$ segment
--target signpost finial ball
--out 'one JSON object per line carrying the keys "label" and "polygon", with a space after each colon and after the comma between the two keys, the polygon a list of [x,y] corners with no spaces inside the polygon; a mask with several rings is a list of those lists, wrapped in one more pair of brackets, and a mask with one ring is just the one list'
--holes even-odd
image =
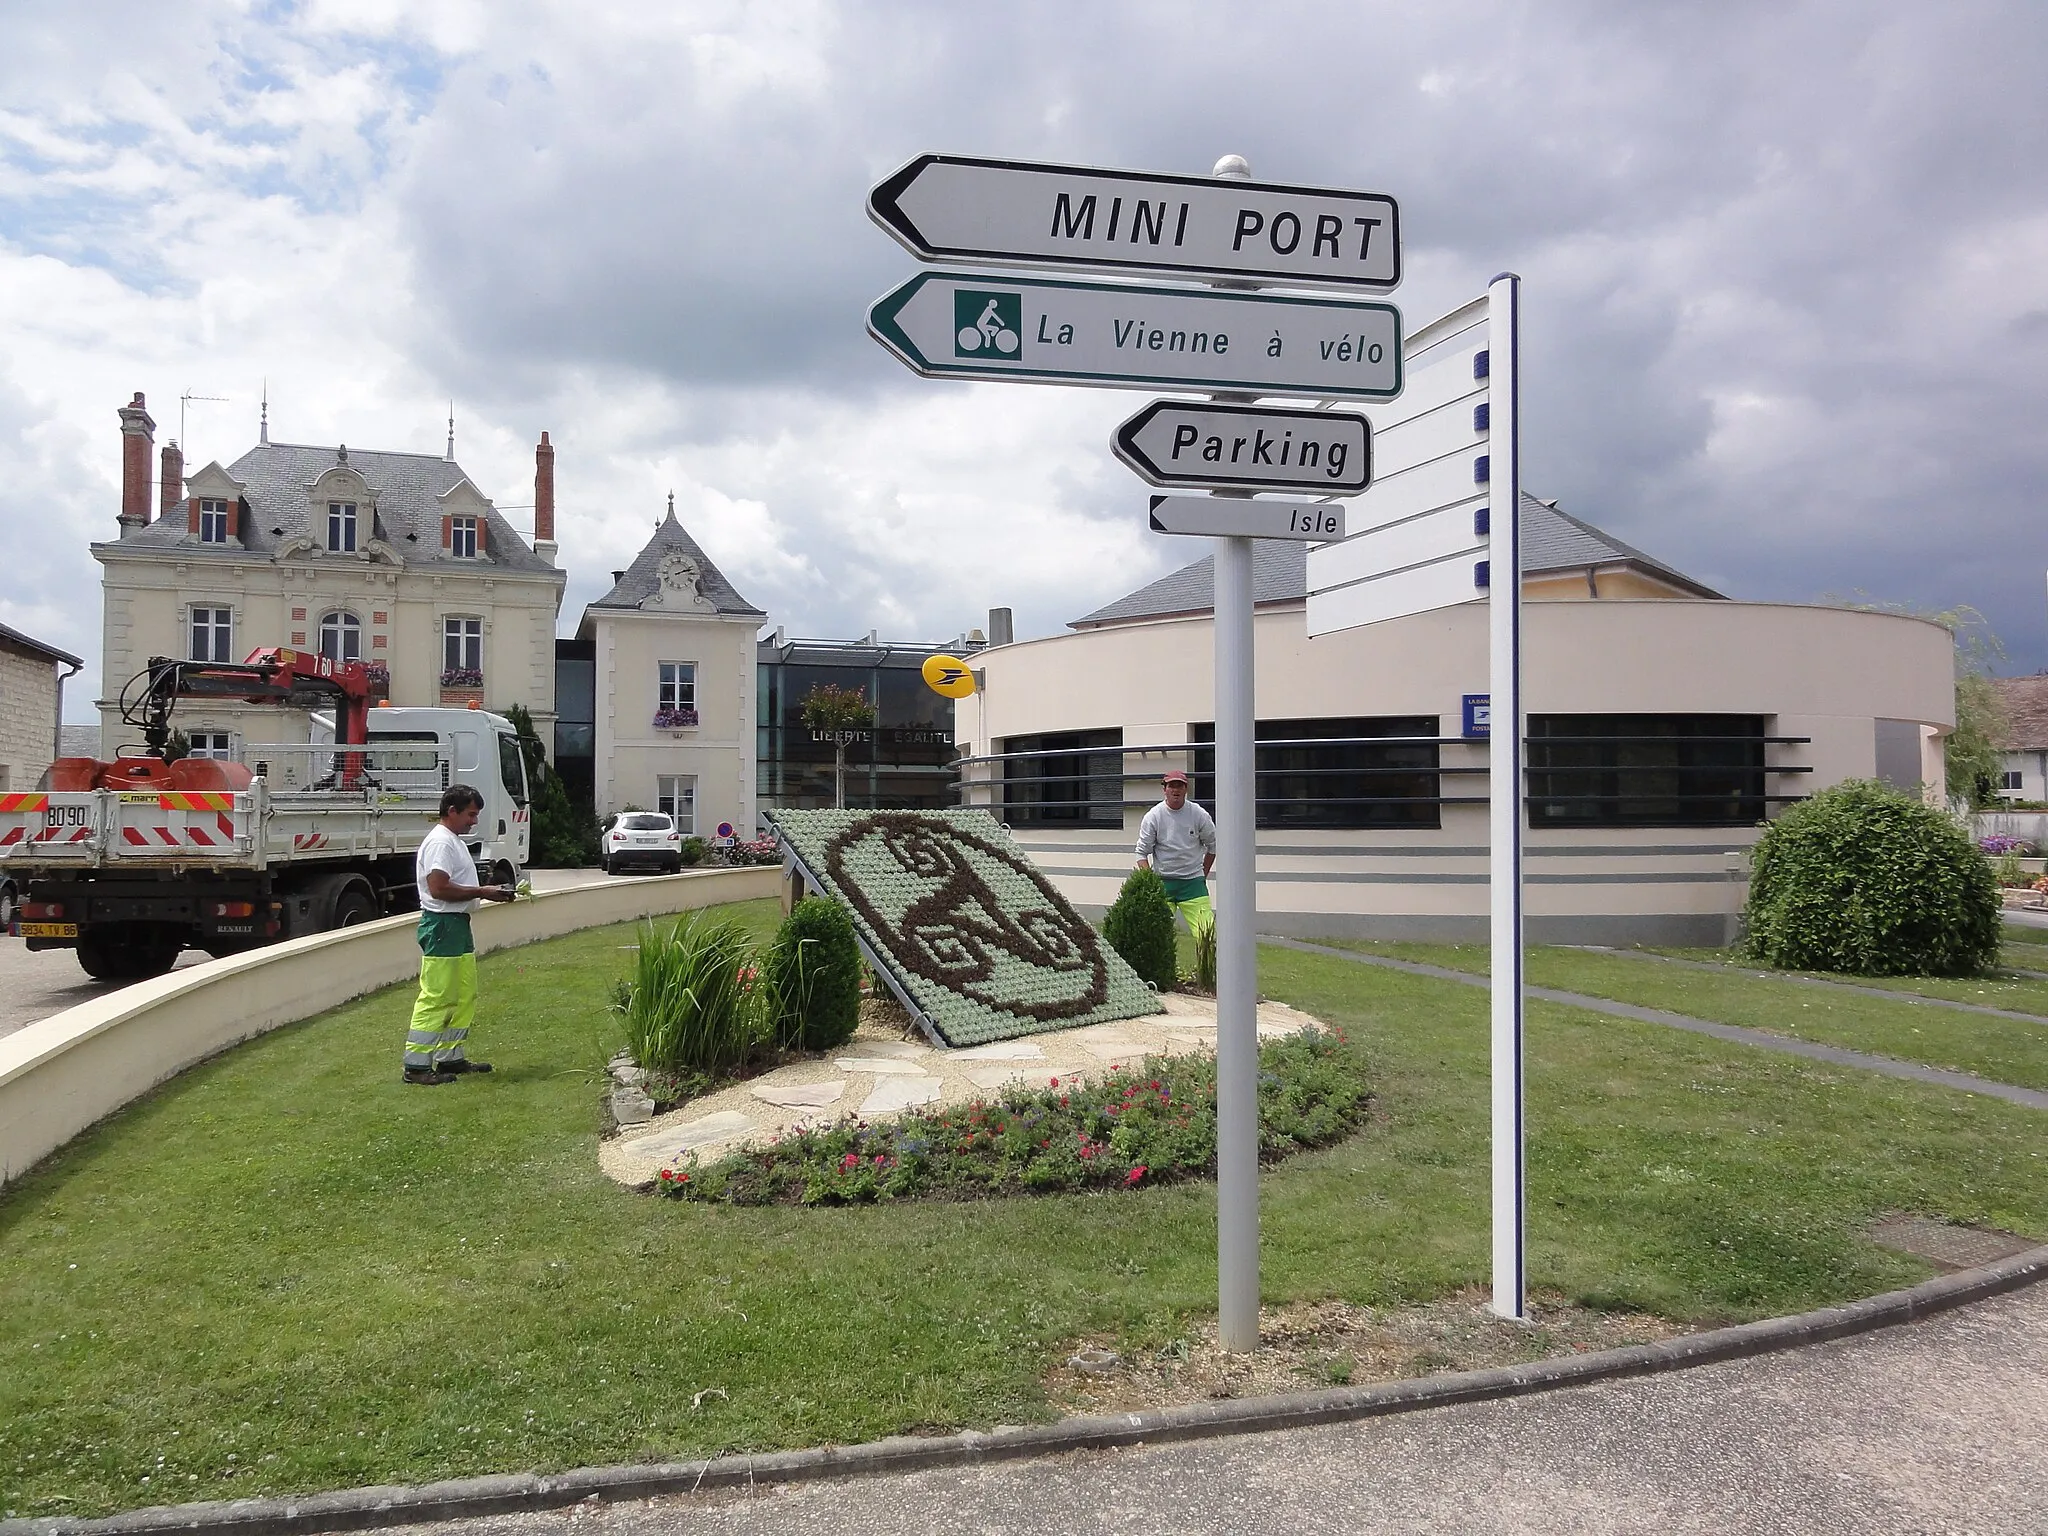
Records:
{"label": "signpost finial ball", "polygon": [[1228,154],[1218,160],[1211,171],[1214,178],[1246,180],[1252,179],[1248,162],[1242,155]]}

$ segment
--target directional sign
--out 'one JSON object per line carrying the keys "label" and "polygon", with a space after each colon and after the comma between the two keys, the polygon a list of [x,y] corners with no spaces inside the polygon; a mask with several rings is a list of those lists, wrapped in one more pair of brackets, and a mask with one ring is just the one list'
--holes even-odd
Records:
{"label": "directional sign", "polygon": [[1222,497],[1156,496],[1151,499],[1150,524],[1155,531],[1169,533],[1327,542],[1345,538],[1344,504]]}
{"label": "directional sign", "polygon": [[1330,398],[1385,399],[1401,392],[1401,322],[1398,310],[1384,303],[1238,292],[1016,278],[938,271],[922,273],[873,304],[868,331],[921,376],[1136,388],[1162,387]]}
{"label": "directional sign", "polygon": [[1000,264],[1262,279],[1289,284],[1387,292],[1399,285],[1401,274],[1399,219],[1395,200],[1383,194],[928,154],[917,157],[874,188],[867,199],[870,217],[919,257]]}
{"label": "directional sign", "polygon": [[1413,362],[1401,399],[1374,413],[1373,483],[1351,510],[1351,539],[1309,555],[1307,628],[1311,636],[1486,598],[1482,564],[1489,560],[1489,507],[1497,504],[1492,481],[1487,300],[1479,300],[1423,328],[1406,342]]}
{"label": "directional sign", "polygon": [[1111,441],[1115,454],[1149,483],[1166,487],[1293,490],[1346,494],[1364,490],[1371,480],[1370,428],[1365,416],[1349,413],[1157,400],[1123,423]]}

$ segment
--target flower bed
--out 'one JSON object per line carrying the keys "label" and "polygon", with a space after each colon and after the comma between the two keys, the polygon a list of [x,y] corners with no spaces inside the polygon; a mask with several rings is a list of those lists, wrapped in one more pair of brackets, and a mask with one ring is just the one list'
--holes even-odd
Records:
{"label": "flower bed", "polygon": [[[965,1199],[1091,1189],[1122,1189],[1213,1176],[1216,1154],[1215,1057],[1198,1054],[1148,1059],[1089,1082],[1052,1078],[1041,1087],[1015,1086],[994,1099],[933,1111],[911,1111],[893,1123],[873,1124],[851,1117],[706,1163],[691,1162],[661,1174],[656,1190],[674,1198],[741,1205],[858,1203],[913,1198]],[[1369,1103],[1363,1060],[1339,1030],[1309,1030],[1261,1047],[1259,1083],[1260,1154],[1265,1162],[1340,1140],[1363,1123]]]}

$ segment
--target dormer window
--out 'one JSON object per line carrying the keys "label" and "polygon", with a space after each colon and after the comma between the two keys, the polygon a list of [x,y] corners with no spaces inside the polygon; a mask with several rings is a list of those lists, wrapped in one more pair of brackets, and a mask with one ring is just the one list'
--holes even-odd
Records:
{"label": "dormer window", "polygon": [[202,543],[225,544],[228,539],[228,503],[221,500],[201,499],[199,505],[199,536]]}
{"label": "dormer window", "polygon": [[450,520],[449,548],[452,557],[476,559],[478,540],[478,519],[473,516],[453,516]]}
{"label": "dormer window", "polygon": [[330,552],[353,553],[357,550],[357,505],[352,502],[330,502],[328,506],[328,530],[327,547]]}

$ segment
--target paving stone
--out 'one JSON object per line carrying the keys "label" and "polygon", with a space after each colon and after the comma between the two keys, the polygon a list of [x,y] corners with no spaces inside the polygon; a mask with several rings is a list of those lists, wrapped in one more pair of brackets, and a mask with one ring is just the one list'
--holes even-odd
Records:
{"label": "paving stone", "polygon": [[880,1082],[860,1106],[860,1113],[865,1116],[895,1113],[939,1100],[944,1087],[937,1077],[926,1076],[919,1078],[893,1077]]}
{"label": "paving stone", "polygon": [[907,1059],[913,1059],[935,1055],[934,1048],[926,1044],[908,1041],[881,1041],[861,1040],[859,1045],[871,1055]]}
{"label": "paving stone", "polygon": [[840,1070],[847,1072],[860,1072],[881,1075],[926,1075],[926,1067],[914,1061],[888,1057],[844,1057],[835,1059],[834,1065]]}
{"label": "paving stone", "polygon": [[1040,1046],[1029,1041],[1017,1040],[1001,1042],[958,1050],[949,1054],[949,1060],[1039,1060],[1044,1058],[1044,1051]]}
{"label": "paving stone", "polygon": [[811,1108],[824,1107],[838,1102],[846,1086],[845,1080],[808,1084],[756,1084],[751,1090],[754,1097],[779,1107],[790,1108]]}
{"label": "paving stone", "polygon": [[1142,1058],[1146,1051],[1144,1046],[1138,1042],[1130,1039],[1112,1040],[1095,1039],[1081,1042],[1085,1049],[1105,1061],[1119,1063]]}
{"label": "paving stone", "polygon": [[725,1111],[683,1124],[666,1126],[661,1131],[636,1138],[623,1146],[621,1150],[634,1157],[658,1153],[666,1154],[672,1148],[676,1153],[701,1148],[755,1129],[755,1121],[736,1111]]}

